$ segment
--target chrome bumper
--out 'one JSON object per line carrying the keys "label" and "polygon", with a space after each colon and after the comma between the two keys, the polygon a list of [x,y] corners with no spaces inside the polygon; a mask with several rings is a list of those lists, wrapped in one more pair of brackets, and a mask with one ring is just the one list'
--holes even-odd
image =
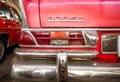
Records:
{"label": "chrome bumper", "polygon": [[[18,49],[17,48],[16,53],[19,55],[13,59],[12,64],[12,70],[11,75],[12,77],[20,80],[31,81],[48,82],[101,82],[101,81],[105,82],[109,81],[110,82],[119,82],[120,80],[120,63],[102,63],[89,60],[85,61],[77,60],[72,60],[68,58],[75,57],[73,58],[80,57],[81,56],[76,55],[70,55],[70,52],[60,52],[55,55],[55,53],[53,54],[53,52],[55,51],[47,51],[49,52],[48,54],[42,51],[41,54],[39,52],[41,51],[35,51],[30,53],[26,53],[29,51],[20,52],[24,50]],[[39,57],[43,57],[40,59],[32,59],[28,58],[28,55],[34,57],[32,53],[33,53]],[[28,59],[23,59],[23,56],[27,58]],[[76,53],[71,51],[72,54],[74,54]],[[84,57],[85,58],[90,57],[88,56]],[[52,58],[51,55],[52,52],[53,56],[52,54]],[[78,53],[78,52],[79,51],[75,52]],[[49,58],[50,55],[51,58]],[[84,53],[86,53],[85,51]],[[42,56],[41,55],[42,53]]]}
{"label": "chrome bumper", "polygon": [[23,50],[25,49],[16,48],[14,52],[16,53],[14,54],[17,54],[20,58],[29,59],[34,59],[49,58],[56,58],[57,54],[62,53],[66,53],[68,58],[71,58],[69,59],[73,58],[88,59],[96,57],[98,54],[98,52],[94,50],[90,51],[92,50],[80,50],[82,51],[78,50],[74,51],[76,50],[32,50],[34,51],[27,49]]}

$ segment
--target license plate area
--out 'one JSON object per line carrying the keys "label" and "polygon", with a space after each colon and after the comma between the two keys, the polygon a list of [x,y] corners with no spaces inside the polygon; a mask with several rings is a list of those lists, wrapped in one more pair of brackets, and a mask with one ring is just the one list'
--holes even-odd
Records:
{"label": "license plate area", "polygon": [[56,39],[58,40],[51,39],[53,40],[50,40],[50,44],[53,45],[68,45],[69,44],[69,40],[64,40],[58,39],[60,40]]}

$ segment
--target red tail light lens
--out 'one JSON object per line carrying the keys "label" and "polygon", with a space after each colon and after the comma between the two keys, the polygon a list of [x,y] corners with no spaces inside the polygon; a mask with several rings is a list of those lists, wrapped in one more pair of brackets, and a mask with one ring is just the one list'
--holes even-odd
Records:
{"label": "red tail light lens", "polygon": [[35,43],[33,39],[29,33],[25,31],[21,31],[18,42],[19,42],[20,45],[35,45]]}
{"label": "red tail light lens", "polygon": [[69,44],[72,45],[85,45],[85,43],[82,32],[70,32],[69,35]]}

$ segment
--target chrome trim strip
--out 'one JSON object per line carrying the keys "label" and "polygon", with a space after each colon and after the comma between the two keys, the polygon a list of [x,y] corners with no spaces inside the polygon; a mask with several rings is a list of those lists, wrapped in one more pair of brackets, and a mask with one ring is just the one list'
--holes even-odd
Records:
{"label": "chrome trim strip", "polygon": [[44,31],[49,32],[62,31],[69,31],[67,32],[73,31],[71,32],[76,31],[120,31],[120,28],[113,28],[115,29],[109,28],[38,28],[40,29],[36,28],[24,28],[21,30],[28,31],[39,31],[43,32]]}
{"label": "chrome trim strip", "polygon": [[118,57],[120,57],[120,36],[119,34],[117,41],[117,49]]}
{"label": "chrome trim strip", "polygon": [[117,52],[104,52],[101,50],[103,54],[117,54]]}
{"label": "chrome trim strip", "polygon": [[26,49],[24,49],[16,48],[14,52],[16,54],[20,56],[18,57],[23,57],[23,58],[27,57],[25,58],[29,57],[30,59],[30,57],[34,59],[35,58],[43,58],[41,57],[46,58],[55,58],[56,57],[58,53],[62,53],[63,52],[67,54],[68,58],[93,58],[97,56],[98,54],[99,53],[95,50],[67,50],[69,51],[65,50],[36,50],[32,51],[29,49],[24,50]]}
{"label": "chrome trim strip", "polygon": [[34,41],[35,45],[39,45],[32,33],[30,31],[26,31],[32,38]]}
{"label": "chrome trim strip", "polygon": [[84,37],[85,44],[87,44],[87,42],[84,31],[82,31],[83,39]]}
{"label": "chrome trim strip", "polygon": [[[103,63],[91,61],[69,61],[68,64],[68,82],[97,82],[95,81],[100,82],[120,82],[120,63]],[[24,80],[25,82],[30,81],[48,82],[57,82],[57,77],[56,68],[57,70],[56,61],[54,60],[22,60],[18,58],[14,58],[14,60],[12,62],[12,67],[11,76],[16,79],[17,79],[18,82],[18,79],[23,81]]]}
{"label": "chrome trim strip", "polygon": [[96,4],[94,5],[98,4],[96,5],[101,4],[107,4],[105,5],[109,4],[107,5],[112,4],[110,5],[115,4],[120,4],[120,2],[118,1],[98,1],[100,2],[92,1],[93,2],[87,1],[89,2],[83,1],[85,2],[73,2],[61,3],[48,4],[44,4],[41,6],[48,6],[61,5],[67,5],[71,4],[69,5],[73,4],[77,5],[76,4],[82,5],[87,4],[92,5]]}
{"label": "chrome trim strip", "polygon": [[85,45],[81,46],[83,45],[25,45],[19,44],[20,47],[25,47],[38,48],[95,48],[97,46]]}
{"label": "chrome trim strip", "polygon": [[24,28],[28,28],[28,24],[27,19],[24,8],[23,1],[24,0],[19,0],[20,4],[19,2],[20,6],[20,8],[22,15],[22,27]]}
{"label": "chrome trim strip", "polygon": [[97,2],[95,1],[89,2],[91,1],[85,2],[79,2],[75,1],[77,2],[70,2],[64,3],[60,3],[46,4],[42,4],[42,6],[47,6],[47,7],[51,6],[62,5],[72,5],[70,4],[74,5],[78,5],[76,4],[81,5],[87,5],[85,4],[94,5],[119,5],[120,3],[119,1],[101,1]]}

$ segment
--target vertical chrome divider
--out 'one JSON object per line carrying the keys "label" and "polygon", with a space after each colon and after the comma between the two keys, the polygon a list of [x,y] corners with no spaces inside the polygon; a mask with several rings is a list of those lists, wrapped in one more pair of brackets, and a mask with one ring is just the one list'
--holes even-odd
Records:
{"label": "vertical chrome divider", "polygon": [[118,57],[120,57],[120,35],[118,35],[117,43],[117,47]]}
{"label": "vertical chrome divider", "polygon": [[68,64],[67,61],[68,63],[67,58],[67,54],[65,53],[61,53],[63,52],[57,54],[57,62],[56,60],[57,64],[57,70],[56,68],[57,77],[57,82],[67,82],[68,78],[68,67],[67,69]]}
{"label": "vertical chrome divider", "polygon": [[19,0],[20,8],[22,15],[22,27],[24,28],[28,28],[28,26],[29,28],[28,23],[25,11],[24,7],[23,0]]}

